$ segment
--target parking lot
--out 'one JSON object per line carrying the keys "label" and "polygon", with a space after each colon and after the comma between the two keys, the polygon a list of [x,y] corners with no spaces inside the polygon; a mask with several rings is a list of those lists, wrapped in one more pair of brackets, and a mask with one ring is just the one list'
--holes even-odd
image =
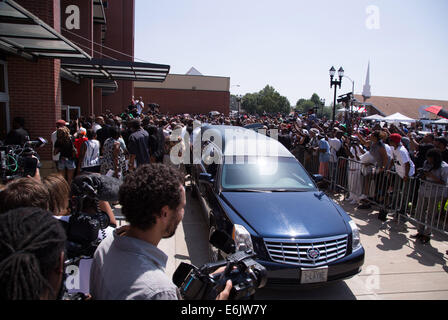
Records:
{"label": "parking lot", "polygon": [[[407,223],[401,226],[390,220],[384,223],[377,219],[377,212],[373,210],[357,210],[352,206],[344,203],[342,196],[338,201],[355,221],[360,229],[362,242],[366,252],[366,257],[362,272],[358,275],[348,280],[320,285],[309,285],[298,288],[263,288],[257,292],[256,299],[283,300],[323,299],[340,300],[384,300],[407,299],[415,300],[436,299],[448,299],[448,268],[446,251],[448,247],[446,239],[435,234],[430,244],[424,245],[415,242],[409,236],[415,232],[415,227]],[[174,237],[162,240],[159,246],[168,256],[167,274],[172,275],[179,264],[185,262],[200,266],[208,261],[208,231],[199,201],[190,196],[190,191],[187,191],[187,205],[184,218],[178,228]]]}

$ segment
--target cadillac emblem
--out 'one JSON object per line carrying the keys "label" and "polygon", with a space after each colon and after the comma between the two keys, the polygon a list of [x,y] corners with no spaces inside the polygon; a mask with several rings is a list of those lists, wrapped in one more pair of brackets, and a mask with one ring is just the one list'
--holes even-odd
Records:
{"label": "cadillac emblem", "polygon": [[314,261],[318,259],[320,256],[320,252],[319,250],[314,248],[310,248],[309,250],[308,248],[307,255],[310,259]]}

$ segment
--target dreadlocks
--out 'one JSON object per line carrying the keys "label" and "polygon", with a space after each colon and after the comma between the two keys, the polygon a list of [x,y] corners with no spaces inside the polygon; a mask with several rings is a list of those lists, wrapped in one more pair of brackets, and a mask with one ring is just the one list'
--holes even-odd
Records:
{"label": "dreadlocks", "polygon": [[60,262],[60,256],[64,249],[66,238],[65,232],[59,221],[53,218],[49,212],[38,208],[19,208],[0,215],[0,300],[39,300],[44,293],[48,292],[55,298],[57,293],[53,289],[48,280],[49,276],[56,270]]}

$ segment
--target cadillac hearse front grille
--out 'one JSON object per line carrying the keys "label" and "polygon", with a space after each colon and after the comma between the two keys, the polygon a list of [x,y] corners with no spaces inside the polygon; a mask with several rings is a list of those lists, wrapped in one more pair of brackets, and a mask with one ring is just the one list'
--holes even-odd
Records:
{"label": "cadillac hearse front grille", "polygon": [[319,239],[264,239],[265,244],[271,259],[276,262],[306,267],[316,267],[324,265],[344,257],[347,252],[348,238],[347,234],[335,237]]}

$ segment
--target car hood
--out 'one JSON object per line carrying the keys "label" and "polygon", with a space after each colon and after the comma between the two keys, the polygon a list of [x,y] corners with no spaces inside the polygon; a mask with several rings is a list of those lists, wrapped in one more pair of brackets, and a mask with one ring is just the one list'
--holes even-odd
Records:
{"label": "car hood", "polygon": [[349,233],[348,228],[343,219],[342,213],[338,211],[332,201],[325,195],[318,192],[275,192],[269,193],[247,192],[222,192],[223,199],[242,219],[246,221],[249,225],[260,237],[267,238],[321,238],[334,236]]}

